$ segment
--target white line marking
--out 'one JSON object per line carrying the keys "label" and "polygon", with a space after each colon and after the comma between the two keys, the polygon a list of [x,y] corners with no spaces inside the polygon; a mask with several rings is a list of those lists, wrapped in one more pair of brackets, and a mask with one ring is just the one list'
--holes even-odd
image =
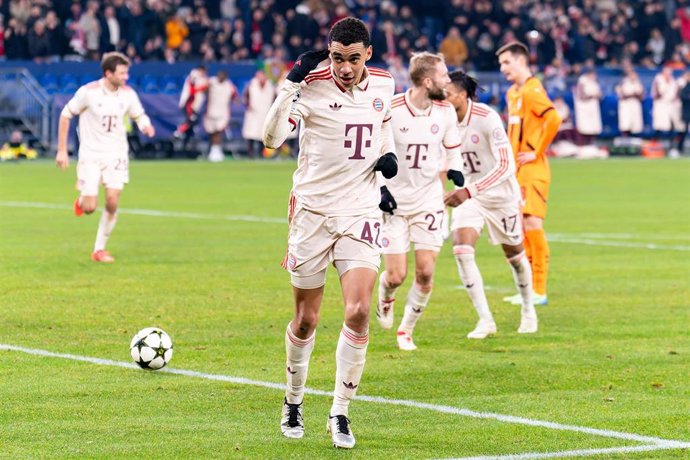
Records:
{"label": "white line marking", "polygon": [[657,250],[690,251],[690,246],[669,245],[665,245],[653,243],[639,243],[591,239],[566,237],[555,235],[547,235],[548,242],[565,243],[572,243],[596,246],[619,247],[642,249]]}
{"label": "white line marking", "polygon": [[620,233],[590,233],[586,232],[580,233],[550,233],[548,234],[566,238],[576,237],[591,238],[605,238],[628,239],[664,240],[677,240],[690,241],[690,235],[678,234],[642,234]]}
{"label": "white line marking", "polygon": [[[249,215],[225,215],[185,212],[166,211],[145,209],[131,209],[121,208],[118,212],[122,214],[126,214],[170,218],[182,218],[202,220],[216,220],[286,224],[288,220],[283,218],[264,217]],[[641,243],[604,240],[578,237],[588,234],[574,234],[570,237],[566,234],[548,234],[548,240],[555,243],[566,243],[612,247],[620,247],[653,250],[690,251],[690,246],[655,244],[657,243]],[[0,201],[0,206],[5,207],[71,210],[73,207],[60,204],[33,202]],[[631,234],[623,234],[622,238],[629,238]],[[663,235],[656,235],[655,239],[663,239]],[[603,236],[607,234],[595,234]],[[609,234],[610,237],[617,234]],[[648,237],[649,240],[655,237]]]}
{"label": "white line marking", "polygon": [[587,449],[555,452],[543,453],[530,453],[495,456],[482,456],[444,459],[447,460],[520,460],[569,457],[579,457],[608,454],[644,452],[671,449],[682,449],[690,447],[690,444],[680,445],[676,445],[652,444],[654,445],[632,446],[628,446],[594,449]]}
{"label": "white line marking", "polygon": [[[369,402],[409,407],[475,418],[495,420],[508,423],[566,431],[576,432],[599,436],[652,444],[669,449],[690,447],[690,443],[616,431],[599,429],[573,425],[569,425],[514,416],[487,412],[479,412],[467,409],[408,400],[393,399],[375,396],[357,395],[355,399]],[[134,363],[60,353],[5,344],[0,344],[0,350],[16,351],[38,356],[67,359],[101,365],[120,367],[130,369],[139,369]],[[249,385],[284,391],[286,385],[218,374],[211,374],[181,369],[165,368],[156,372],[160,372],[244,385]],[[332,392],[307,388],[304,393],[321,396],[332,396]]]}

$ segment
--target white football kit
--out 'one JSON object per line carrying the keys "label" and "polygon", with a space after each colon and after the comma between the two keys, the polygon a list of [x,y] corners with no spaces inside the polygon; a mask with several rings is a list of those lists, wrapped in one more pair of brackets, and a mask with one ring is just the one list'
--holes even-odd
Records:
{"label": "white football kit", "polygon": [[465,186],[470,195],[470,199],[453,209],[451,230],[461,228],[474,228],[479,234],[486,223],[492,244],[518,245],[523,240],[520,189],[515,176],[516,167],[512,149],[499,115],[487,105],[470,101],[466,116],[459,124],[459,129],[465,132],[461,149],[464,162]]}
{"label": "white football kit", "polygon": [[124,86],[113,92],[107,90],[104,84],[105,80],[101,79],[81,87],[63,109],[60,115],[70,119],[79,115],[78,133],[80,142],[79,151],[79,161],[77,166],[78,188],[84,196],[98,196],[98,187],[102,182],[107,188],[122,189],[129,180],[127,135],[124,120],[125,115],[135,121],[139,128],[150,126],[150,122],[135,91],[128,86]]}
{"label": "white football kit", "polygon": [[232,99],[237,93],[235,86],[228,80],[220,82],[217,77],[211,77],[208,84],[207,103],[206,112],[204,116],[203,125],[206,132],[210,134],[224,131],[227,127],[229,123],[231,115],[231,103]]}
{"label": "white football kit", "polygon": [[384,213],[384,221],[382,245],[384,254],[403,254],[409,251],[411,241],[417,250],[439,251],[443,243],[443,218],[444,214],[443,185],[438,175],[444,168],[446,161],[449,169],[462,170],[460,153],[461,135],[457,127],[457,116],[453,107],[446,101],[433,101],[428,110],[419,110],[410,102],[409,91],[394,96],[391,109],[393,135],[398,156],[399,166],[398,174],[394,178],[386,180],[386,185],[397,203],[397,208],[392,216]]}
{"label": "white football kit", "polygon": [[[389,73],[380,69],[366,68],[365,78],[351,90],[343,89],[335,79],[330,66],[313,70],[300,85],[287,80],[281,89],[264,128],[264,140],[269,147],[278,147],[290,132],[281,125],[281,117],[288,115],[288,121],[293,128],[300,124],[298,167],[293,176],[293,187],[290,202],[290,226],[287,255],[283,265],[290,271],[295,287],[312,288],[322,286],[327,265],[333,261],[340,274],[353,267],[366,267],[377,271],[380,261],[381,221],[379,185],[373,168],[382,154],[394,151],[389,124],[394,82]],[[282,109],[291,103],[289,115]]]}
{"label": "white football kit", "polygon": [[663,73],[655,75],[652,85],[652,96],[653,100],[652,115],[652,126],[654,130],[661,131],[679,131],[683,129],[684,125],[681,118],[681,102],[679,96],[679,86],[677,81],[672,77],[667,79]]}

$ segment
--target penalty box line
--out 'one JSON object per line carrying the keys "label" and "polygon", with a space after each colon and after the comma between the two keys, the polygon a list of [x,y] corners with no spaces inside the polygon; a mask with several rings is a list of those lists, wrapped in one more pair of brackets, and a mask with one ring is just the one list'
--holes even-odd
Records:
{"label": "penalty box line", "polygon": [[[637,446],[637,448],[673,449],[690,448],[690,442],[671,440],[637,434],[572,425],[563,424],[509,415],[487,412],[481,412],[449,406],[426,403],[410,400],[394,399],[375,396],[359,395],[354,399],[368,402],[408,407],[474,418],[493,420],[509,423],[565,431],[583,433],[597,436],[627,440],[647,444],[647,446]],[[131,369],[140,369],[134,363],[55,352],[6,344],[0,344],[0,350],[15,351],[37,356],[65,359],[101,365]],[[249,385],[285,391],[285,384],[281,384],[218,374],[211,374],[188,370],[169,368],[163,368],[157,372],[231,383],[241,385]],[[331,397],[333,392],[306,388],[305,393],[313,395]],[[517,459],[526,458],[550,458],[548,457],[513,457]],[[481,460],[495,457],[476,457]],[[498,457],[504,459],[514,458],[509,456]],[[522,455],[547,455],[545,454],[518,454]]]}

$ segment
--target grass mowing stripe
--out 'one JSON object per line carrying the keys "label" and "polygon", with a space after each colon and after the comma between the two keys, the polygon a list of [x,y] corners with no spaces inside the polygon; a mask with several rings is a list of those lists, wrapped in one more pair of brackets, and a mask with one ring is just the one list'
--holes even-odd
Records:
{"label": "grass mowing stripe", "polygon": [[[144,209],[130,209],[122,208],[117,211],[121,214],[140,215],[156,217],[181,218],[204,220],[219,220],[287,224],[287,219],[246,215],[221,215],[185,212],[167,211]],[[583,238],[578,238],[574,236],[566,236],[562,234],[548,234],[549,242],[578,244],[598,246],[633,248],[653,250],[690,251],[690,246],[672,245],[665,245],[653,243],[639,243]],[[30,202],[2,201],[0,205],[5,207],[71,210],[71,206],[57,204]],[[629,235],[622,238],[629,238]]]}
{"label": "grass mowing stripe", "polygon": [[[606,437],[665,446],[669,448],[681,448],[690,447],[690,443],[628,433],[573,425],[569,425],[502,414],[481,412],[449,406],[425,403],[409,400],[404,400],[362,395],[358,395],[354,399],[375,403],[411,407],[417,409],[424,409],[444,413],[476,418],[497,420],[503,422],[557,430],[577,432]],[[39,356],[67,359],[101,365],[121,367],[131,369],[139,369],[134,363],[123,362],[99,358],[51,352],[46,350],[34,349],[6,344],[0,344],[0,350],[16,351]],[[245,385],[259,386],[283,391],[286,385],[218,374],[209,374],[200,372],[170,368],[165,368],[158,371],[165,373]],[[331,392],[306,388],[304,393],[322,396],[332,396]]]}
{"label": "grass mowing stripe", "polygon": [[[276,218],[247,215],[221,215],[185,212],[166,211],[143,209],[132,209],[120,208],[117,213],[124,214],[150,216],[157,217],[182,218],[204,220],[215,220],[238,221],[267,223],[286,224],[288,221],[284,218]],[[23,208],[53,209],[62,210],[71,210],[72,206],[57,204],[32,202],[0,201],[0,206],[6,207]]]}

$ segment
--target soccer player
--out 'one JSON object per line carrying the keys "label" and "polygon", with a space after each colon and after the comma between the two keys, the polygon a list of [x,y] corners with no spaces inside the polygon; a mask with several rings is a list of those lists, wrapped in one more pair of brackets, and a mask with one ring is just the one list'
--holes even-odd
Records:
{"label": "soccer player", "polygon": [[221,145],[222,141],[222,135],[228,126],[231,115],[231,101],[237,97],[237,91],[232,82],[228,79],[226,71],[220,70],[217,75],[209,79],[209,83],[207,99],[207,107],[203,122],[204,129],[209,135],[211,147],[210,148],[208,158],[210,162],[219,162],[224,160],[224,156]]}
{"label": "soccer player", "polygon": [[125,115],[135,121],[142,133],[153,138],[155,131],[136,94],[126,83],[129,77],[130,61],[121,53],[113,52],[104,54],[101,64],[104,76],[99,80],[82,86],[62,110],[59,121],[58,133],[57,166],[64,170],[70,165],[67,150],[67,139],[71,118],[79,116],[79,131],[80,143],[77,170],[79,195],[74,204],[74,213],[78,216],[92,213],[97,209],[99,187],[102,183],[105,188],[105,207],[98,228],[92,259],[97,262],[113,263],[114,259],[106,249],[106,244],[117,220],[117,209],[120,196],[125,184],[129,182],[128,142],[124,124]]}
{"label": "soccer player", "polygon": [[[523,199],[524,246],[531,265],[533,275],[534,303],[538,305],[546,305],[548,301],[546,292],[549,257],[549,248],[543,226],[546,213],[551,176],[546,151],[556,135],[561,123],[561,119],[539,80],[532,75],[528,63],[529,54],[527,46],[519,42],[513,42],[505,45],[496,52],[500,66],[500,70],[512,84],[506,95],[508,107],[508,134],[517,164],[517,179],[520,186]],[[522,304],[522,296],[518,294],[503,299],[514,304]]]}
{"label": "soccer player", "polygon": [[[268,148],[278,148],[290,133],[300,123],[300,151],[289,204],[289,223],[288,249],[283,265],[290,273],[295,305],[294,317],[287,327],[285,338],[287,361],[286,369],[287,385],[280,430],[287,438],[303,437],[302,404],[310,356],[313,349],[328,264],[333,263],[339,275],[344,302],[344,320],[336,351],[336,372],[334,397],[327,424],[334,446],[344,448],[354,448],[355,438],[351,430],[348,407],[360,384],[369,340],[368,332],[371,297],[380,264],[381,212],[378,206],[381,197],[375,171],[380,171],[385,178],[394,177],[398,168],[389,120],[394,82],[388,72],[365,66],[372,55],[369,32],[363,21],[350,17],[336,22],[329,32],[328,50],[306,52],[299,56],[272,106],[264,124],[263,141]],[[318,63],[330,57],[331,65],[314,70]]]}
{"label": "soccer player", "polygon": [[447,193],[443,202],[454,207],[451,226],[454,252],[460,277],[479,316],[479,320],[474,330],[466,336],[471,339],[483,339],[497,332],[496,324],[489,308],[483,285],[483,280],[475,260],[475,246],[482,230],[486,224],[491,244],[501,244],[512,271],[515,284],[520,293],[522,309],[518,333],[534,333],[539,328],[532,298],[532,272],[522,244],[523,239],[520,208],[521,199],[519,186],[515,178],[515,164],[509,141],[499,115],[487,105],[475,102],[478,86],[477,81],[461,71],[455,71],[450,74],[451,82],[448,86],[448,101],[452,103],[456,111],[459,128],[463,133],[462,155],[467,179],[464,187]]}
{"label": "soccer player", "polygon": [[259,69],[246,86],[243,97],[246,108],[243,121],[242,134],[243,138],[247,141],[248,156],[252,158],[260,158],[262,154],[262,148],[261,144],[263,132],[262,128],[270,107],[274,101],[276,96],[276,90],[273,82],[268,79],[264,70]]}
{"label": "soccer player", "polygon": [[205,94],[208,89],[208,75],[206,67],[202,64],[191,70],[189,75],[185,79],[179,101],[179,106],[182,110],[186,119],[178,126],[173,135],[174,137],[183,139],[183,145],[185,149],[194,132],[194,128],[198,121],[200,112],[205,100]]}
{"label": "soccer player", "polygon": [[444,215],[443,186],[438,176],[446,161],[441,146],[448,152],[449,169],[447,175],[460,187],[463,183],[460,149],[461,139],[455,109],[446,101],[446,85],[450,82],[443,55],[424,52],[415,55],[410,59],[409,73],[413,85],[408,91],[394,96],[391,113],[396,150],[400,155],[399,173],[382,187],[381,209],[385,212],[382,237],[385,270],[379,277],[378,300],[376,314],[380,325],[385,329],[391,329],[394,319],[394,294],[407,276],[407,254],[410,249],[410,243],[414,243],[415,267],[414,281],[408,294],[403,317],[397,332],[398,348],[409,351],[416,349],[412,336],[415,325],[427,305],[431,294],[436,260],[443,243]]}

